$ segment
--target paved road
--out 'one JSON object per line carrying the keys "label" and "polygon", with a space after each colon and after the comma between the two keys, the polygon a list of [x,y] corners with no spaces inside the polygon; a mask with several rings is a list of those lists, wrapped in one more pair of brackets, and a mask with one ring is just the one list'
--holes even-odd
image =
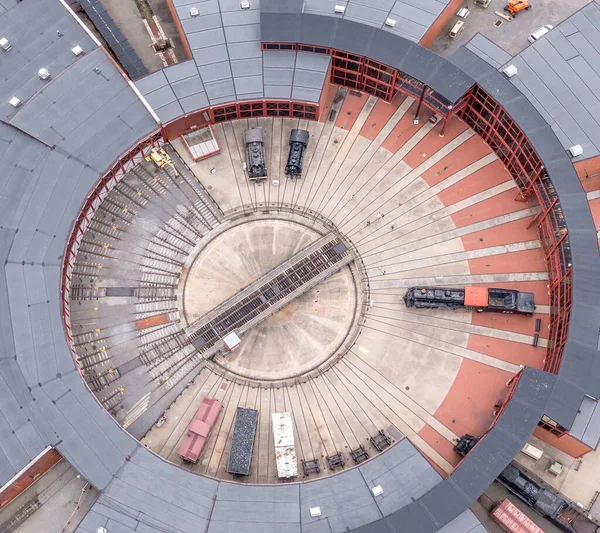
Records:
{"label": "paved road", "polygon": [[[152,41],[143,22],[143,18],[134,0],[102,0],[102,3],[149,71],[153,72],[163,68],[162,60],[154,52],[150,45]],[[176,56],[180,61],[186,59],[184,51],[174,23],[168,8],[164,0],[150,0],[149,3],[155,15],[158,19],[167,37],[171,39],[174,45]]]}
{"label": "paved road", "polygon": [[[449,36],[449,32],[459,18],[453,17],[432,46],[432,50],[443,56],[447,56],[460,46],[466,44],[476,33],[480,33],[488,38],[512,55],[518,54],[529,44],[527,38],[534,31],[547,24],[555,26],[589,3],[591,0],[531,0],[532,9],[520,13],[512,22],[508,22],[495,15],[495,11],[502,11],[508,0],[493,0],[486,10],[474,5],[473,0],[463,1],[463,6],[471,10],[470,14],[466,20],[464,29],[454,41]],[[494,25],[499,21],[503,22],[498,26]]]}

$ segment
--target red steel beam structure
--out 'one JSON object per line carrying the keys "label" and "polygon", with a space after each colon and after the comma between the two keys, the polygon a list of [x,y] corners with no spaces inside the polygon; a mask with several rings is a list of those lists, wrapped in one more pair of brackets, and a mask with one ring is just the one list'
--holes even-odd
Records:
{"label": "red steel beam structure", "polygon": [[363,56],[349,52],[332,48],[296,43],[262,42],[262,50],[287,50],[316,53],[331,56],[332,60],[331,75],[330,79],[331,83],[368,93],[389,102],[399,93],[412,97],[419,101],[419,108],[414,118],[418,118],[420,107],[424,106],[442,115],[444,122],[441,134],[443,134],[447,121],[461,110],[467,103],[468,93],[457,103],[450,102],[422,82],[410,76],[395,68]]}
{"label": "red steel beam structure", "polygon": [[496,101],[477,85],[468,94],[466,105],[460,109],[459,115],[494,151],[510,173],[518,186],[520,191],[517,199],[524,201],[534,194],[535,184],[545,176],[545,171],[541,160],[522,131],[513,120]]}
{"label": "red steel beam structure", "polygon": [[202,109],[178,118],[164,125],[162,129],[164,140],[174,139],[197,128],[208,125],[234,120],[257,117],[271,117],[294,118],[313,120],[318,120],[320,116],[320,105],[288,100],[257,100],[238,102]]}
{"label": "red steel beam structure", "polygon": [[555,374],[559,371],[563,351],[567,340],[572,303],[572,262],[567,228],[556,192],[550,180],[545,178],[536,184],[536,195],[544,211],[537,216],[536,221],[541,243],[544,250],[549,280],[550,305],[551,315],[548,350],[545,361],[544,369]]}

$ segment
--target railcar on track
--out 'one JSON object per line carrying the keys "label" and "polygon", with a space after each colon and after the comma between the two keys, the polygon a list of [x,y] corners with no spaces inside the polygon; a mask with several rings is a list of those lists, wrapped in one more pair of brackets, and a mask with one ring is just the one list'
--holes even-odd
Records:
{"label": "railcar on track", "polygon": [[509,289],[475,287],[455,288],[433,287],[410,287],[403,298],[407,307],[423,308],[470,309],[478,311],[476,312],[491,311],[531,315],[535,309],[533,293],[527,293]]}
{"label": "railcar on track", "polygon": [[247,165],[247,169],[250,181],[255,182],[261,182],[267,179],[267,169],[264,150],[263,129],[260,127],[247,129],[244,134],[244,140],[246,149]]}
{"label": "railcar on track", "polygon": [[290,134],[289,147],[289,153],[285,169],[285,173],[289,178],[294,179],[301,178],[302,174],[304,158],[309,138],[309,131],[298,129],[293,129]]}

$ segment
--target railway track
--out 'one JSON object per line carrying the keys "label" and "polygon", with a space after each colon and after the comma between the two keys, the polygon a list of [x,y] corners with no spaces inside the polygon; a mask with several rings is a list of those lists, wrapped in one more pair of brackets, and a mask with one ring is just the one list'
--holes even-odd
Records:
{"label": "railway track", "polygon": [[339,237],[329,234],[272,271],[189,326],[187,332],[191,340],[201,353],[209,352],[224,336],[233,331],[242,333],[274,313],[305,292],[318,282],[355,260]]}
{"label": "railway track", "polygon": [[[80,246],[73,270],[73,282],[70,293],[72,305],[71,320],[79,363],[90,388],[109,411],[122,404],[128,377],[120,369],[129,371],[141,364],[147,369],[148,381],[144,387],[150,391],[170,388],[202,362],[178,325],[177,293],[179,276],[190,251],[204,235],[223,222],[223,216],[216,204],[175,153],[170,151],[175,164],[159,168],[153,161],[144,161],[130,170],[106,196],[95,212]],[[154,319],[161,323],[153,326]]]}

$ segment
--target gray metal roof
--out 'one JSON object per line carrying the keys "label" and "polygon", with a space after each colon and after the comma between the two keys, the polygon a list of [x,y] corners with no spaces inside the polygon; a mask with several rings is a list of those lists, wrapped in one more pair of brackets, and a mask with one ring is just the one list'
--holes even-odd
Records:
{"label": "gray metal roof", "polygon": [[[261,40],[265,42],[290,42],[325,46],[365,56],[395,68],[422,81],[448,100],[453,103],[459,100],[474,82],[467,74],[433,52],[424,48],[401,36],[376,27],[367,27],[363,24],[346,18],[337,19],[326,16],[309,13],[296,13],[269,11],[270,6],[261,8]],[[355,37],[361,35],[360,40]]]}
{"label": "gray metal roof", "polygon": [[124,146],[131,146],[145,133],[156,128],[156,124],[103,49],[98,48],[86,54],[44,86],[11,118],[10,123],[49,146],[54,147],[89,165],[99,173],[105,169],[107,162],[111,162],[121,154]]}
{"label": "gray metal roof", "polygon": [[[518,122],[544,161],[560,197],[570,234],[574,273],[572,322],[559,377],[526,367],[508,407],[491,430],[448,479],[443,481],[406,440],[356,469],[309,484],[266,487],[232,485],[192,474],[158,459],[122,430],[86,389],[75,367],[63,333],[60,301],[60,267],[66,239],[83,200],[96,181],[122,151],[157,128],[148,113],[102,50],[93,50],[92,42],[75,21],[65,18],[54,0],[0,1],[0,35],[13,30],[13,50],[0,53],[0,149],[0,388],[0,485],[47,445],[54,445],[80,473],[103,493],[79,530],[92,532],[101,524],[123,531],[194,531],[204,528],[213,509],[209,532],[229,531],[242,521],[249,531],[344,531],[351,527],[364,532],[389,531],[432,533],[448,524],[444,533],[478,527],[464,511],[475,500],[524,444],[544,412],[568,428],[585,420],[575,418],[586,393],[600,397],[600,364],[597,357],[600,287],[597,282],[600,271],[596,233],[587,202],[570,162],[551,127],[515,86],[471,51],[462,48],[451,58],[454,65],[389,32],[354,22],[294,11],[293,1],[282,4],[290,13],[264,13],[262,31],[280,31],[269,24],[278,22],[302,39],[324,39],[322,43],[368,55],[412,74],[435,87],[450,77],[448,92],[456,94],[475,80],[488,90]],[[165,112],[167,105],[184,113],[180,100],[204,92],[213,104],[202,73],[185,63],[141,80],[144,91]],[[289,54],[277,52],[270,55],[268,69],[291,68]],[[319,501],[327,521],[310,521],[305,507]],[[221,18],[237,17],[237,3],[221,1]],[[17,91],[24,104],[16,113],[4,103]],[[41,66],[51,67],[52,79],[42,84],[36,73]],[[69,49],[80,42],[87,54],[77,59]],[[370,488],[381,483],[385,494],[375,499]],[[305,54],[294,54],[294,78]],[[201,77],[204,89],[189,95]],[[221,50],[235,49],[235,35]],[[199,37],[196,44],[211,43],[209,35]],[[240,32],[244,39],[254,38],[251,30]],[[595,427],[593,410],[586,427]],[[236,78],[231,67],[231,83],[237,88]],[[220,76],[224,65],[217,65],[214,72]],[[41,23],[34,12],[45,12]]]}
{"label": "gray metal roof", "polygon": [[[196,475],[174,466],[151,454],[141,447],[136,450],[99,499],[77,531],[94,533],[98,526],[104,525],[110,532],[119,525],[123,531],[178,531],[190,532],[207,530],[212,533],[225,533],[241,529],[249,533],[310,533],[324,531],[343,532],[380,519],[413,502],[442,482],[442,478],[408,440],[404,439],[383,454],[348,472],[308,483],[271,486],[257,486],[222,482]],[[310,517],[310,507],[319,506],[322,514],[319,519]],[[385,490],[382,496],[375,497],[370,490],[380,484]],[[466,516],[467,523],[475,526],[474,517]],[[451,528],[443,533],[459,530]]]}
{"label": "gray metal roof", "polygon": [[[275,12],[288,13],[308,13],[352,21],[365,25],[376,27],[403,37],[414,42],[419,42],[448,4],[450,0],[290,0],[286,2],[261,0],[261,9]],[[341,14],[335,13],[335,6],[343,6],[346,10]],[[392,19],[397,23],[393,26],[385,25],[386,19]]]}
{"label": "gray metal roof", "polygon": [[[517,67],[518,71],[510,80],[531,102],[554,131],[564,149],[577,145],[582,145],[585,154],[574,161],[600,155],[600,5],[596,2],[590,2],[586,6],[513,58],[501,51],[483,36],[477,35],[466,47],[497,68],[502,69],[511,64]],[[496,51],[496,56],[493,60],[490,51]]]}
{"label": "gray metal roof", "polygon": [[570,434],[594,449],[596,448],[600,439],[600,402],[586,396],[583,400],[574,421],[573,425],[570,430]]}
{"label": "gray metal roof", "polygon": [[[49,2],[45,0],[31,0],[18,4],[18,9],[7,9],[17,4],[3,0],[4,7],[0,9],[0,36],[8,39],[12,45],[12,49],[8,51],[0,50],[0,119],[7,120],[14,114],[15,110],[7,101],[14,96],[25,102],[44,86],[45,82],[38,77],[39,68],[47,68],[52,76],[56,76],[69,66],[77,61],[78,57],[73,54],[72,48],[78,45],[87,53],[97,46],[59,2]],[[43,12],[43,17],[37,15]]]}
{"label": "gray metal roof", "polygon": [[478,32],[466,45],[465,47],[496,68],[500,68],[504,64],[509,62],[512,56],[505,51],[500,47]]}
{"label": "gray metal roof", "polygon": [[[136,82],[136,86],[145,97],[163,122],[168,122],[182,115],[225,102],[267,98],[290,99],[315,103],[319,101],[329,66],[330,57],[300,52],[280,52],[264,51],[256,62],[250,60],[232,64],[233,82],[232,88],[253,91],[231,94],[225,97],[221,91],[211,92],[210,83],[205,83],[200,71],[208,72],[196,66],[194,61],[183,62],[156,72]],[[260,76],[253,75],[257,66]]]}
{"label": "gray metal roof", "polygon": [[117,57],[119,61],[130,77],[134,80],[147,75],[148,71],[137,54],[105,8],[102,4],[101,0],[79,0],[79,3],[100,33],[107,44]]}

